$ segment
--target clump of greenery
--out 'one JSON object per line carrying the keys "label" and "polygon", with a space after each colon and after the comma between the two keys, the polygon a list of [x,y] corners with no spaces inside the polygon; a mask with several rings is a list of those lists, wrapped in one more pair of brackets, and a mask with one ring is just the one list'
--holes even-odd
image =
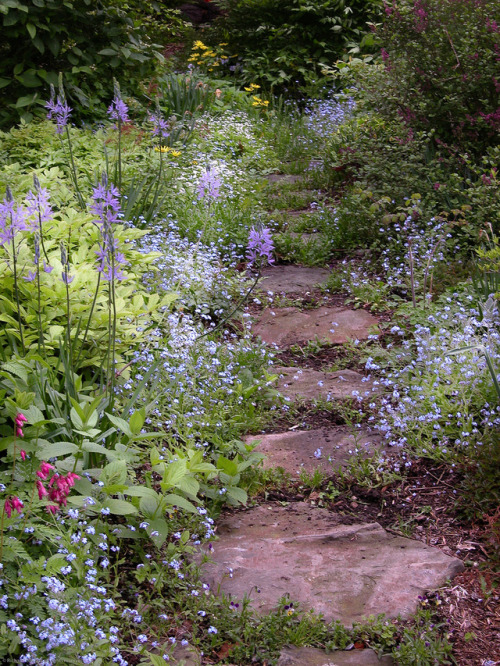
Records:
{"label": "clump of greenery", "polygon": [[380,12],[381,4],[378,0],[354,0],[347,3],[342,0],[325,0],[318,2],[302,0],[217,0],[223,12],[216,22],[216,32],[220,42],[228,44],[228,52],[238,56],[229,62],[239,79],[247,83],[257,81],[267,88],[276,89],[299,90],[302,86],[314,83],[320,74],[322,66],[343,56],[348,47],[353,47],[353,43],[362,43],[367,47],[374,42],[367,33],[367,22],[374,21]]}
{"label": "clump of greenery", "polygon": [[[5,127],[21,118],[28,121],[41,112],[50,84],[57,85],[59,73],[63,71],[67,96],[78,117],[89,119],[103,114],[104,106],[113,89],[113,77],[118,78],[124,86],[138,87],[140,81],[154,73],[157,66],[163,59],[159,49],[148,34],[149,21],[143,19],[156,17],[155,2],[148,6],[135,0],[125,3],[117,3],[112,0],[93,2],[89,0],[69,0],[63,3],[53,0],[8,0],[0,5],[3,38],[0,47],[0,85],[2,89],[2,100],[0,106],[0,126]],[[173,25],[172,33],[181,28],[182,22],[172,9],[160,14],[162,20]],[[156,36],[161,37],[163,33],[156,30]]]}

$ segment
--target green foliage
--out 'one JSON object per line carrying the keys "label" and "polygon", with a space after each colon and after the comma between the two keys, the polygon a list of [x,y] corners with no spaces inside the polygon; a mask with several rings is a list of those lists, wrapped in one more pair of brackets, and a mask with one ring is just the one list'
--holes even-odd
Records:
{"label": "green foliage", "polygon": [[59,72],[63,72],[67,96],[77,116],[89,117],[102,112],[112,96],[114,76],[125,85],[136,83],[143,77],[152,74],[160,56],[147,36],[145,29],[128,14],[127,7],[113,1],[69,0],[63,3],[56,0],[5,0],[0,6],[0,19],[2,23],[2,42],[0,46],[0,85],[2,89],[2,102],[0,106],[0,126],[4,127],[17,121],[19,117],[27,121],[41,113],[44,102],[48,97],[49,84],[57,85]]}
{"label": "green foliage", "polygon": [[401,0],[387,7],[385,20],[377,35],[383,48],[387,86],[384,91],[382,106],[390,105],[413,130],[428,131],[431,127],[435,134],[435,140],[464,147],[476,154],[481,154],[487,145],[497,143],[499,126],[498,105],[498,6],[494,0]]}
{"label": "green foliage", "polygon": [[[349,46],[362,40],[367,28],[367,22],[376,19],[382,4],[376,0],[355,0],[348,2],[341,0],[238,0],[217,0],[224,13],[216,22],[219,41],[228,44],[228,53],[238,55],[237,59],[230,58],[229,64],[237,66],[236,74],[246,83],[257,81],[267,88],[292,90],[316,81],[322,66],[342,57]],[[368,43],[369,39],[365,37],[364,41]]]}

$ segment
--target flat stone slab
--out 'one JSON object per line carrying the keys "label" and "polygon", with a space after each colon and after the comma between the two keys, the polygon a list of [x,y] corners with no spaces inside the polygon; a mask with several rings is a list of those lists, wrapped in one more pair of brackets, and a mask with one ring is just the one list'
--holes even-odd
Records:
{"label": "flat stone slab", "polygon": [[363,397],[371,395],[373,387],[373,382],[359,373],[348,369],[332,372],[319,371],[307,368],[287,367],[276,366],[272,368],[273,373],[278,374],[279,378],[276,387],[277,391],[283,396],[292,400],[316,400],[320,398],[329,399],[344,399],[353,397],[353,391]]}
{"label": "flat stone slab", "polygon": [[363,309],[354,310],[343,307],[329,307],[324,306],[309,310],[301,310],[292,307],[280,308],[265,308],[251,329],[253,333],[269,344],[275,344],[281,347],[285,347],[295,344],[302,344],[309,341],[318,340],[334,344],[342,344],[351,339],[366,340],[371,333],[376,329],[378,322],[377,318]]}
{"label": "flat stone slab", "polygon": [[344,426],[330,428],[323,428],[306,431],[294,431],[256,436],[249,436],[245,438],[246,443],[260,439],[255,451],[266,454],[263,465],[265,469],[280,467],[293,476],[303,470],[310,474],[319,469],[326,474],[330,474],[340,466],[345,466],[350,457],[357,453],[368,455],[375,453],[382,445],[382,439],[377,433],[372,433],[366,428],[360,429],[353,434],[352,430]]}
{"label": "flat stone slab", "polygon": [[302,293],[311,291],[316,287],[326,282],[332,272],[323,268],[292,265],[279,265],[264,268],[262,271],[262,279],[260,283],[260,289],[264,291],[270,291],[274,293]]}
{"label": "flat stone slab", "polygon": [[387,656],[379,660],[376,653],[370,649],[343,651],[337,651],[327,654],[325,651],[308,647],[287,647],[282,650],[276,666],[390,666],[395,663],[392,658]]}
{"label": "flat stone slab", "polygon": [[268,174],[265,176],[269,183],[274,183],[278,182],[294,184],[304,179],[303,175],[299,174],[288,174],[274,173],[272,174]]}
{"label": "flat stone slab", "polygon": [[211,557],[214,563],[205,564],[201,575],[212,587],[241,600],[245,595],[249,596],[251,605],[259,612],[266,613],[277,607],[278,601],[287,594],[304,608],[322,613],[327,621],[336,619],[348,626],[373,614],[384,613],[389,617],[401,616],[406,619],[417,610],[418,596],[438,587],[464,569],[462,562],[418,541],[389,534],[377,523],[349,525],[342,524],[342,517],[326,510],[314,508],[306,503],[293,503],[285,507],[272,503],[234,514],[218,523],[219,540]]}

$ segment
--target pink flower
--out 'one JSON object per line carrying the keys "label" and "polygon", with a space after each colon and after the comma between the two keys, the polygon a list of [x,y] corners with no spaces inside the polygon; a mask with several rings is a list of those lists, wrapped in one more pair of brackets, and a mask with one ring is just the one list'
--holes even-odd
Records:
{"label": "pink flower", "polygon": [[9,498],[5,501],[4,506],[4,510],[8,517],[9,518],[11,517],[12,511],[12,503],[10,498]]}
{"label": "pink flower", "polygon": [[24,437],[24,434],[22,428],[24,423],[27,422],[27,418],[21,413],[18,413],[15,419],[15,424],[14,431],[15,435],[20,437]]}
{"label": "pink flower", "polygon": [[42,462],[40,469],[36,473],[39,478],[43,480],[46,480],[51,470],[55,469],[54,466],[46,462]]}
{"label": "pink flower", "polygon": [[21,500],[17,497],[12,497],[11,504],[12,502],[12,507],[19,513],[21,513],[24,506]]}
{"label": "pink flower", "polygon": [[43,497],[48,496],[48,492],[43,484],[40,480],[36,480],[36,487],[37,485],[39,499],[41,500]]}
{"label": "pink flower", "polygon": [[59,509],[59,507],[55,505],[48,505],[46,508],[47,512],[50,513],[54,515]]}
{"label": "pink flower", "polygon": [[20,452],[20,456],[23,461],[26,460],[26,452],[25,450],[21,450]]}

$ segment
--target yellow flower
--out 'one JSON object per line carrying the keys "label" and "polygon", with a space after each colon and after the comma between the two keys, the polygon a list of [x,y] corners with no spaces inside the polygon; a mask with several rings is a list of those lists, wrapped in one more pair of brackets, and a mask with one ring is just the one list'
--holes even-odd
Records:
{"label": "yellow flower", "polygon": [[219,46],[226,46],[229,44],[227,43],[220,43]]}
{"label": "yellow flower", "polygon": [[204,45],[203,41],[197,40],[194,43],[193,48],[196,49],[206,50],[208,47]]}
{"label": "yellow flower", "polygon": [[260,86],[256,84],[252,83],[248,85],[250,86],[249,87],[245,87],[244,90],[250,92],[252,92],[260,88]]}
{"label": "yellow flower", "polygon": [[170,151],[171,149],[170,147],[166,146],[162,146],[160,147],[156,146],[155,149],[156,152],[166,153]]}
{"label": "yellow flower", "polygon": [[181,155],[181,151],[173,150],[171,150],[171,156],[174,157],[179,157]]}

